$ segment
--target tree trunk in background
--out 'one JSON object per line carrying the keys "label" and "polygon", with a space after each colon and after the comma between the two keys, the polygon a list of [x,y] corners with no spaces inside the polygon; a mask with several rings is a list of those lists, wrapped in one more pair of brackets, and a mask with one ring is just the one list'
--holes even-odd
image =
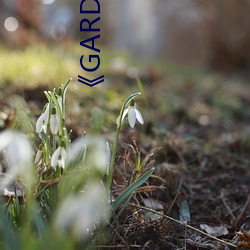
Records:
{"label": "tree trunk in background", "polygon": [[161,34],[161,25],[160,18],[157,14],[157,1],[153,0],[135,0],[128,0],[121,2],[117,11],[119,18],[117,21],[117,24],[115,32],[115,45],[119,48],[125,49],[129,49],[132,53],[136,53],[136,55],[149,57],[154,56],[159,56],[161,49],[161,42],[163,37]]}
{"label": "tree trunk in background", "polygon": [[250,1],[246,0],[236,1],[238,0],[222,0],[218,1],[214,0],[209,2],[212,4],[212,11],[211,13],[213,18],[211,18],[207,26],[209,35],[209,46],[210,54],[208,60],[208,64],[213,68],[225,71],[238,70],[249,70],[250,64]]}

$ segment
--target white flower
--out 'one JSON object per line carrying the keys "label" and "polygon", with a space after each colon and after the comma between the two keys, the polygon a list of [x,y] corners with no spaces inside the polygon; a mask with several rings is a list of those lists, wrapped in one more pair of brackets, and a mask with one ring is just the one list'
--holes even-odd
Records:
{"label": "white flower", "polygon": [[35,157],[35,164],[39,165],[41,163],[43,152],[43,148],[42,144],[40,144]]}
{"label": "white flower", "polygon": [[[109,166],[110,160],[110,150],[107,145],[107,143],[102,137],[98,137],[90,136],[86,135],[86,136],[77,139],[73,142],[69,148],[68,155],[68,161],[70,164],[80,157],[81,157],[82,161],[86,161],[86,165],[91,167],[94,166],[96,170],[97,169],[102,172],[106,172]],[[86,149],[88,152],[88,154],[86,154]]]}
{"label": "white flower", "polygon": [[53,168],[57,168],[55,167],[58,166],[63,169],[65,168],[67,157],[67,153],[64,147],[63,146],[59,146],[54,152],[51,158],[51,165]]}
{"label": "white flower", "polygon": [[41,115],[38,119],[36,125],[36,132],[39,133],[43,131],[45,134],[47,131],[47,127],[49,116],[49,105],[48,103],[45,109]]}
{"label": "white flower", "polygon": [[57,96],[57,100],[61,110],[62,112],[62,97],[63,96],[59,95]]}
{"label": "white flower", "polygon": [[35,162],[36,164],[40,163],[40,159],[41,161],[43,151],[39,149],[38,150],[35,157]]}
{"label": "white flower", "polygon": [[106,142],[103,138],[99,137],[92,137],[89,145],[88,145],[87,164],[87,165],[91,166],[91,165],[95,166],[95,168],[104,173],[108,171],[109,166],[110,162],[110,152]]}
{"label": "white flower", "polygon": [[7,185],[11,182],[18,177],[22,178],[27,186],[30,186],[33,180],[32,163],[32,148],[30,142],[26,136],[20,133],[15,132],[6,130],[0,134],[0,149],[7,165],[8,169],[4,179],[1,179],[1,188]]}
{"label": "white flower", "polygon": [[123,120],[128,113],[128,120],[131,127],[134,128],[136,121],[137,120],[142,124],[144,124],[144,120],[141,113],[140,112],[135,106],[134,100],[131,100],[130,105],[129,107],[125,109],[123,114],[122,119]]}
{"label": "white flower", "polygon": [[59,129],[59,125],[60,125],[58,113],[56,108],[54,107],[53,106],[50,118],[50,129],[52,134],[55,135],[58,133]]}
{"label": "white flower", "polygon": [[96,225],[100,223],[105,223],[107,219],[109,211],[108,207],[108,203],[104,200],[105,193],[101,184],[97,182],[93,182],[86,187],[79,195],[71,195],[66,198],[61,205],[58,210],[56,214],[54,224],[59,231],[66,233],[72,233],[77,239],[84,240],[91,237],[93,231]]}
{"label": "white flower", "polygon": [[59,88],[58,88],[56,96],[58,103],[60,107],[61,112],[62,110],[62,101],[63,103],[62,98],[62,87],[61,87]]}

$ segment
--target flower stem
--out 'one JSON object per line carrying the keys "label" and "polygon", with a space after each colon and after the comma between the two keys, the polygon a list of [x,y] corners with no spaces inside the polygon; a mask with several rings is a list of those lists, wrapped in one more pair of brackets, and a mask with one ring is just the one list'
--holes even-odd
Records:
{"label": "flower stem", "polygon": [[136,92],[138,93],[131,94],[124,102],[121,108],[117,124],[115,140],[114,139],[114,144],[112,154],[111,161],[109,169],[109,172],[107,178],[107,192],[108,194],[111,190],[113,181],[113,176],[114,170],[115,160],[117,149],[119,135],[121,126],[122,118],[123,113],[127,104],[133,99],[137,96],[141,94],[140,92]]}

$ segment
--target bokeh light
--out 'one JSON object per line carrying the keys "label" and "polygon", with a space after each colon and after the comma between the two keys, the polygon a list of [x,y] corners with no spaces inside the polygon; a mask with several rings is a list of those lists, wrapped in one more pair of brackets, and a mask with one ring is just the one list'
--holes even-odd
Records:
{"label": "bokeh light", "polygon": [[41,0],[42,4],[47,5],[53,4],[52,3],[56,0]]}
{"label": "bokeh light", "polygon": [[12,32],[16,31],[18,27],[19,26],[18,21],[16,18],[12,17],[7,17],[9,18],[6,18],[4,22],[4,26],[7,31]]}
{"label": "bokeh light", "polygon": [[53,38],[53,39],[58,40],[59,40],[65,37],[65,36],[67,32],[66,27],[64,25],[60,24],[55,24],[57,25],[53,25],[51,28],[50,33]]}

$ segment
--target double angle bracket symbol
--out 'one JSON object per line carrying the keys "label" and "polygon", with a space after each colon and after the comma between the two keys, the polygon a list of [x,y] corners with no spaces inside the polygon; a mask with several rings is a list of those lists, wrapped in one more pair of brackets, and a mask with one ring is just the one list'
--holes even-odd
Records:
{"label": "double angle bracket symbol", "polygon": [[104,81],[104,75],[103,75],[92,80],[90,80],[81,76],[82,75],[78,75],[78,81],[82,83],[91,87],[92,87]]}

